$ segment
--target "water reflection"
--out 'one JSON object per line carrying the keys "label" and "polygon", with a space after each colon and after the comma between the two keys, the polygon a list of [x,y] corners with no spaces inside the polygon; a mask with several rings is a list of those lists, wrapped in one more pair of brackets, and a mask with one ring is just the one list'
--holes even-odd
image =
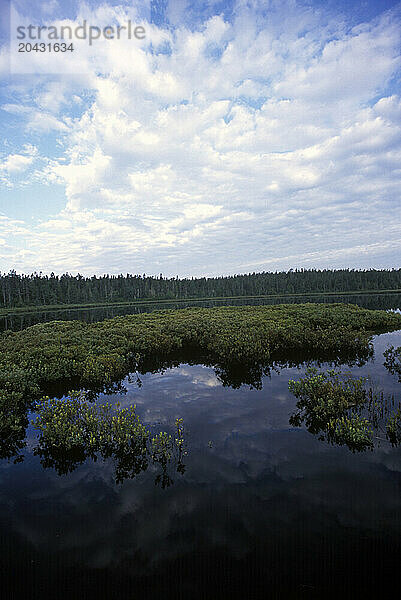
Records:
{"label": "water reflection", "polygon": [[121,484],[127,479],[133,479],[141,473],[146,471],[151,465],[155,465],[158,471],[154,476],[155,485],[160,485],[163,489],[175,483],[172,477],[173,472],[185,474],[185,465],[181,454],[175,457],[154,459],[139,452],[134,449],[123,448],[115,449],[113,453],[107,454],[97,453],[85,447],[67,448],[63,446],[59,447],[45,444],[41,442],[33,450],[33,455],[40,457],[40,463],[44,469],[52,468],[60,476],[67,475],[89,460],[95,462],[100,459],[104,461],[111,459],[114,471],[113,475],[116,484]]}
{"label": "water reflection", "polygon": [[[89,402],[87,393],[78,391],[60,399],[52,399],[45,397],[36,404],[36,417],[30,422],[37,435],[37,442],[31,449],[34,456],[40,457],[40,463],[45,468],[53,468],[60,477],[72,472],[84,462],[110,459],[113,463],[116,483],[121,483],[126,479],[132,479],[140,473],[147,470],[151,464],[160,468],[161,472],[156,475],[155,482],[164,488],[174,483],[169,473],[174,464],[176,472],[183,474],[185,470],[183,458],[186,453],[183,419],[176,418],[174,432],[160,431],[152,431],[141,423],[133,405],[121,408],[119,404]],[[15,445],[7,447],[6,457],[10,458],[11,452],[15,450]],[[18,462],[23,461],[20,455]]]}
{"label": "water reflection", "polygon": [[286,303],[295,304],[311,302],[322,303],[345,303],[356,304],[363,308],[388,310],[399,309],[401,302],[401,294],[397,293],[381,294],[374,294],[346,295],[315,295],[298,297],[294,296],[286,296],[267,298],[224,299],[220,300],[167,302],[113,306],[97,308],[68,309],[34,312],[17,312],[4,317],[0,317],[0,331],[9,330],[20,330],[35,324],[57,320],[79,320],[90,323],[100,321],[114,317],[166,309],[177,309],[191,307],[238,306],[249,305],[253,306],[264,305],[274,305]]}
{"label": "water reflection", "polygon": [[394,346],[390,346],[384,353],[385,360],[384,365],[392,375],[397,375],[400,383],[401,383],[401,346],[394,348]]}
{"label": "water reflection", "polygon": [[[181,364],[158,373],[140,373],[141,387],[125,379],[126,394],[107,398],[101,395],[98,401],[119,401],[124,407],[135,403],[141,422],[163,428],[180,416],[186,425],[188,449],[185,477],[176,477],[173,485],[163,490],[154,484],[153,465],[117,487],[112,462],[87,461],[60,478],[53,468],[45,470],[31,450],[36,442],[35,432],[28,427],[26,461],[15,466],[4,462],[0,471],[0,527],[2,592],[4,598],[110,598],[116,596],[129,600],[139,594],[144,598],[159,599],[167,593],[184,599],[227,598],[305,597],[320,598],[370,597],[383,593],[383,581],[395,586],[401,554],[401,449],[384,443],[372,452],[353,454],[346,448],[323,444],[304,428],[289,427],[289,418],[296,408],[296,400],[288,391],[288,381],[305,375],[306,364],[289,364],[262,377],[263,389],[244,385],[238,388],[223,385],[215,369],[199,364]],[[386,395],[399,394],[399,381],[384,368],[383,351],[390,345],[401,346],[401,334],[396,332],[374,338],[375,357],[361,366],[354,364],[349,369],[354,376],[368,376]]]}
{"label": "water reflection", "polygon": [[3,459],[13,460],[20,462],[23,460],[23,456],[20,451],[26,446],[26,430],[28,426],[28,418],[27,411],[16,410],[12,412],[8,406],[6,410],[0,410],[0,460]]}
{"label": "water reflection", "polygon": [[[267,364],[257,363],[214,363],[209,357],[195,351],[181,353],[168,359],[155,357],[151,360],[147,360],[136,366],[138,370],[125,378],[85,390],[86,399],[94,402],[101,396],[124,396],[130,388],[140,388],[149,375],[162,375],[168,371],[177,369],[183,364],[190,366],[202,365],[212,370],[217,385],[238,390],[244,386],[260,391],[273,374],[279,375],[282,370],[296,369],[310,365],[327,365],[336,366],[345,364],[349,367],[357,366],[361,367],[373,358],[373,345],[365,348],[361,348],[354,354],[321,354],[319,359],[312,355],[294,353],[292,358],[278,359]],[[24,404],[20,399],[15,403],[8,397],[0,400],[0,426],[1,430],[0,459],[13,459],[19,461],[24,460],[21,452],[26,446],[26,433],[29,411],[35,409],[36,402],[31,399]],[[53,463],[59,466],[60,473],[72,470],[74,465],[82,464],[87,458],[93,458],[92,454],[86,450],[75,451],[72,455],[66,448],[64,460],[61,460],[63,452],[59,449],[52,459],[50,450],[43,453],[43,464],[49,467]],[[51,384],[45,391],[50,397],[63,398],[81,382],[72,379]]]}

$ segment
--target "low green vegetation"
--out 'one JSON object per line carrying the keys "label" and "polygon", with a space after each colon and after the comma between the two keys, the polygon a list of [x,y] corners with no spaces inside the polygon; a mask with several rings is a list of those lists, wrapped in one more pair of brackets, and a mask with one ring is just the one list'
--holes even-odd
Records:
{"label": "low green vegetation", "polygon": [[86,323],[79,321],[57,321],[35,325],[19,332],[6,331],[0,335],[0,427],[2,456],[12,457],[23,447],[27,410],[45,394],[62,397],[70,389],[83,389],[94,393],[121,391],[121,382],[128,373],[158,370],[161,366],[193,361],[213,366],[223,383],[237,387],[243,383],[259,386],[263,375],[276,365],[291,360],[301,362],[309,358],[337,360],[366,360],[371,352],[369,341],[373,333],[401,329],[401,315],[379,311],[362,309],[354,305],[334,304],[295,304],[291,305],[194,308],[162,311],[125,316],[94,323]]}
{"label": "low green vegetation", "polygon": [[43,394],[49,384],[69,380],[77,381],[79,388],[98,389],[102,391],[124,377],[128,372],[138,370],[145,361],[157,357],[162,359],[181,352],[196,350],[212,363],[219,365],[267,364],[281,357],[288,357],[298,352],[320,355],[330,352],[334,357],[347,353],[354,356],[366,354],[370,337],[375,332],[401,328],[401,315],[363,309],[353,305],[300,304],[292,305],[196,308],[131,315],[93,323],[74,321],[57,321],[35,325],[19,332],[4,332],[0,337],[0,396],[26,399]]}
{"label": "low green vegetation", "polygon": [[33,400],[46,393],[49,385],[68,382],[67,390],[71,388],[70,382],[78,383],[75,387],[107,391],[130,372],[138,370],[146,361],[165,358],[187,351],[201,352],[205,360],[222,368],[232,365],[266,365],[282,357],[287,358],[296,352],[311,353],[317,357],[328,352],[334,357],[345,353],[356,356],[368,353],[370,335],[377,331],[401,328],[401,315],[361,309],[353,305],[305,304],[249,307],[195,308],[125,316],[90,324],[77,321],[57,321],[36,325],[19,332],[4,332],[0,337],[0,398],[8,404]]}
{"label": "low green vegetation", "polygon": [[177,459],[177,470],[183,472],[184,434],[182,419],[177,419],[175,423],[175,436],[162,431],[152,436],[151,431],[141,423],[133,405],[125,408],[109,403],[98,404],[89,402],[84,392],[72,392],[69,396],[59,399],[42,398],[36,405],[37,417],[31,422],[38,433],[38,446],[33,450],[35,454],[40,456],[43,467],[54,467],[60,475],[74,470],[80,464],[89,458],[96,460],[100,457],[105,459],[113,458],[115,465],[115,478],[118,483],[147,469],[150,463],[160,465],[162,469],[162,483],[167,481],[167,467],[173,458]]}
{"label": "low green vegetation", "polygon": [[330,443],[340,445],[346,445],[351,451],[363,451],[374,447],[375,440],[386,440],[397,446],[401,439],[401,407],[395,405],[394,397],[386,398],[382,392],[378,392],[368,385],[366,378],[359,378],[355,379],[348,375],[335,370],[320,373],[315,367],[307,369],[306,376],[297,381],[290,380],[289,389],[297,399],[297,410],[290,418],[290,425],[299,426],[304,423],[309,432]]}

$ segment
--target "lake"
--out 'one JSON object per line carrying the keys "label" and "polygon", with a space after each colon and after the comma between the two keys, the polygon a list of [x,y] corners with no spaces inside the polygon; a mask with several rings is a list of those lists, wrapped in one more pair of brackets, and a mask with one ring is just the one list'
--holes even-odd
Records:
{"label": "lake", "polygon": [[388,310],[397,309],[401,306],[401,293],[366,293],[358,295],[333,295],[287,296],[264,298],[248,298],[204,300],[193,300],[174,302],[159,302],[116,306],[85,308],[75,308],[55,310],[47,310],[31,312],[18,312],[5,316],[0,316],[0,331],[9,330],[20,330],[35,324],[56,320],[79,320],[87,322],[94,322],[118,316],[169,309],[176,309],[199,306],[199,307],[258,305],[271,305],[287,303],[303,303],[307,302],[328,303],[347,303],[356,304],[363,308]]}
{"label": "lake", "polygon": [[[358,453],[321,441],[302,427],[290,427],[289,420],[297,402],[288,389],[288,381],[303,376],[306,364],[279,368],[263,378],[261,387],[223,385],[214,369],[194,361],[125,379],[126,393],[100,397],[97,402],[120,402],[124,407],[135,403],[141,420],[152,428],[172,429],[176,417],[183,417],[186,443],[185,468],[178,471],[173,461],[163,479],[157,464],[116,485],[114,460],[87,461],[61,477],[54,467],[43,468],[40,457],[33,454],[35,431],[29,426],[23,462],[0,461],[0,529],[2,598],[150,598],[158,599],[168,595],[183,599],[254,598],[368,598],[382,594],[385,581],[397,589],[401,544],[401,449],[379,441],[374,451]],[[370,377],[373,385],[400,399],[401,383],[383,367],[383,351],[390,345],[401,346],[401,331],[374,336],[374,357],[363,365],[343,365],[342,370]],[[401,308],[397,301],[387,308]]]}

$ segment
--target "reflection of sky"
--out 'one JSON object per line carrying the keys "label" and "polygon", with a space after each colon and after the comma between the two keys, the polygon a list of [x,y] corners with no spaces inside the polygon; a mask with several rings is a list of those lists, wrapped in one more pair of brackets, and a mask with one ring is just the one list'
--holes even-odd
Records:
{"label": "reflection of sky", "polygon": [[[163,490],[154,485],[154,472],[150,470],[118,487],[114,485],[112,465],[100,462],[83,465],[68,476],[59,478],[52,470],[42,471],[37,459],[28,454],[24,463],[15,466],[4,463],[0,471],[0,505],[2,540],[11,555],[24,556],[53,571],[61,572],[78,562],[86,569],[109,567],[116,573],[119,565],[129,565],[131,577],[157,573],[165,565],[177,574],[177,561],[187,561],[195,569],[200,553],[206,548],[209,553],[222,553],[227,560],[246,561],[251,556],[258,569],[274,568],[278,578],[285,577],[282,562],[274,559],[275,552],[294,561],[292,578],[320,583],[312,565],[317,562],[323,571],[330,568],[325,560],[341,551],[346,556],[353,543],[359,544],[368,565],[371,548],[385,548],[396,557],[397,538],[401,533],[400,507],[401,451],[384,444],[374,452],[356,454],[321,442],[304,430],[289,428],[288,419],[296,403],[288,391],[288,379],[300,377],[304,369],[286,369],[265,379],[263,389],[259,391],[244,386],[239,390],[222,387],[212,368],[182,365],[162,373],[141,375],[142,387],[128,383],[127,395],[114,398],[124,404],[136,403],[139,415],[148,424],[160,423],[169,428],[178,416],[183,417],[187,433],[189,451],[185,476],[175,474],[173,487]],[[401,336],[400,332],[375,337],[375,360],[352,372],[372,375],[372,380],[389,393],[397,390],[397,380],[386,372],[382,364],[382,351],[390,344],[401,345]],[[294,544],[303,558],[293,558]],[[375,564],[376,573],[381,572],[381,561]],[[308,556],[311,547],[321,554]]]}

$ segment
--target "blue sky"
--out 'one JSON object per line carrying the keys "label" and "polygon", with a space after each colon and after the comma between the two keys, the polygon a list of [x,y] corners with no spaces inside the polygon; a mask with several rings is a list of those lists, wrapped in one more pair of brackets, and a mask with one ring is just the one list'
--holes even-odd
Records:
{"label": "blue sky", "polygon": [[[337,268],[400,267],[401,112],[400,71],[401,3],[387,0],[350,2],[281,0],[220,1],[156,0],[152,2],[75,2],[17,0],[7,7],[3,2],[0,57],[0,270],[97,273],[141,272],[170,275],[213,275],[300,267]],[[99,40],[90,47],[86,41],[74,41],[75,52],[56,55],[48,53],[17,54],[7,41],[17,24],[80,25],[84,20],[97,26],[140,22],[146,29],[146,40]]]}

